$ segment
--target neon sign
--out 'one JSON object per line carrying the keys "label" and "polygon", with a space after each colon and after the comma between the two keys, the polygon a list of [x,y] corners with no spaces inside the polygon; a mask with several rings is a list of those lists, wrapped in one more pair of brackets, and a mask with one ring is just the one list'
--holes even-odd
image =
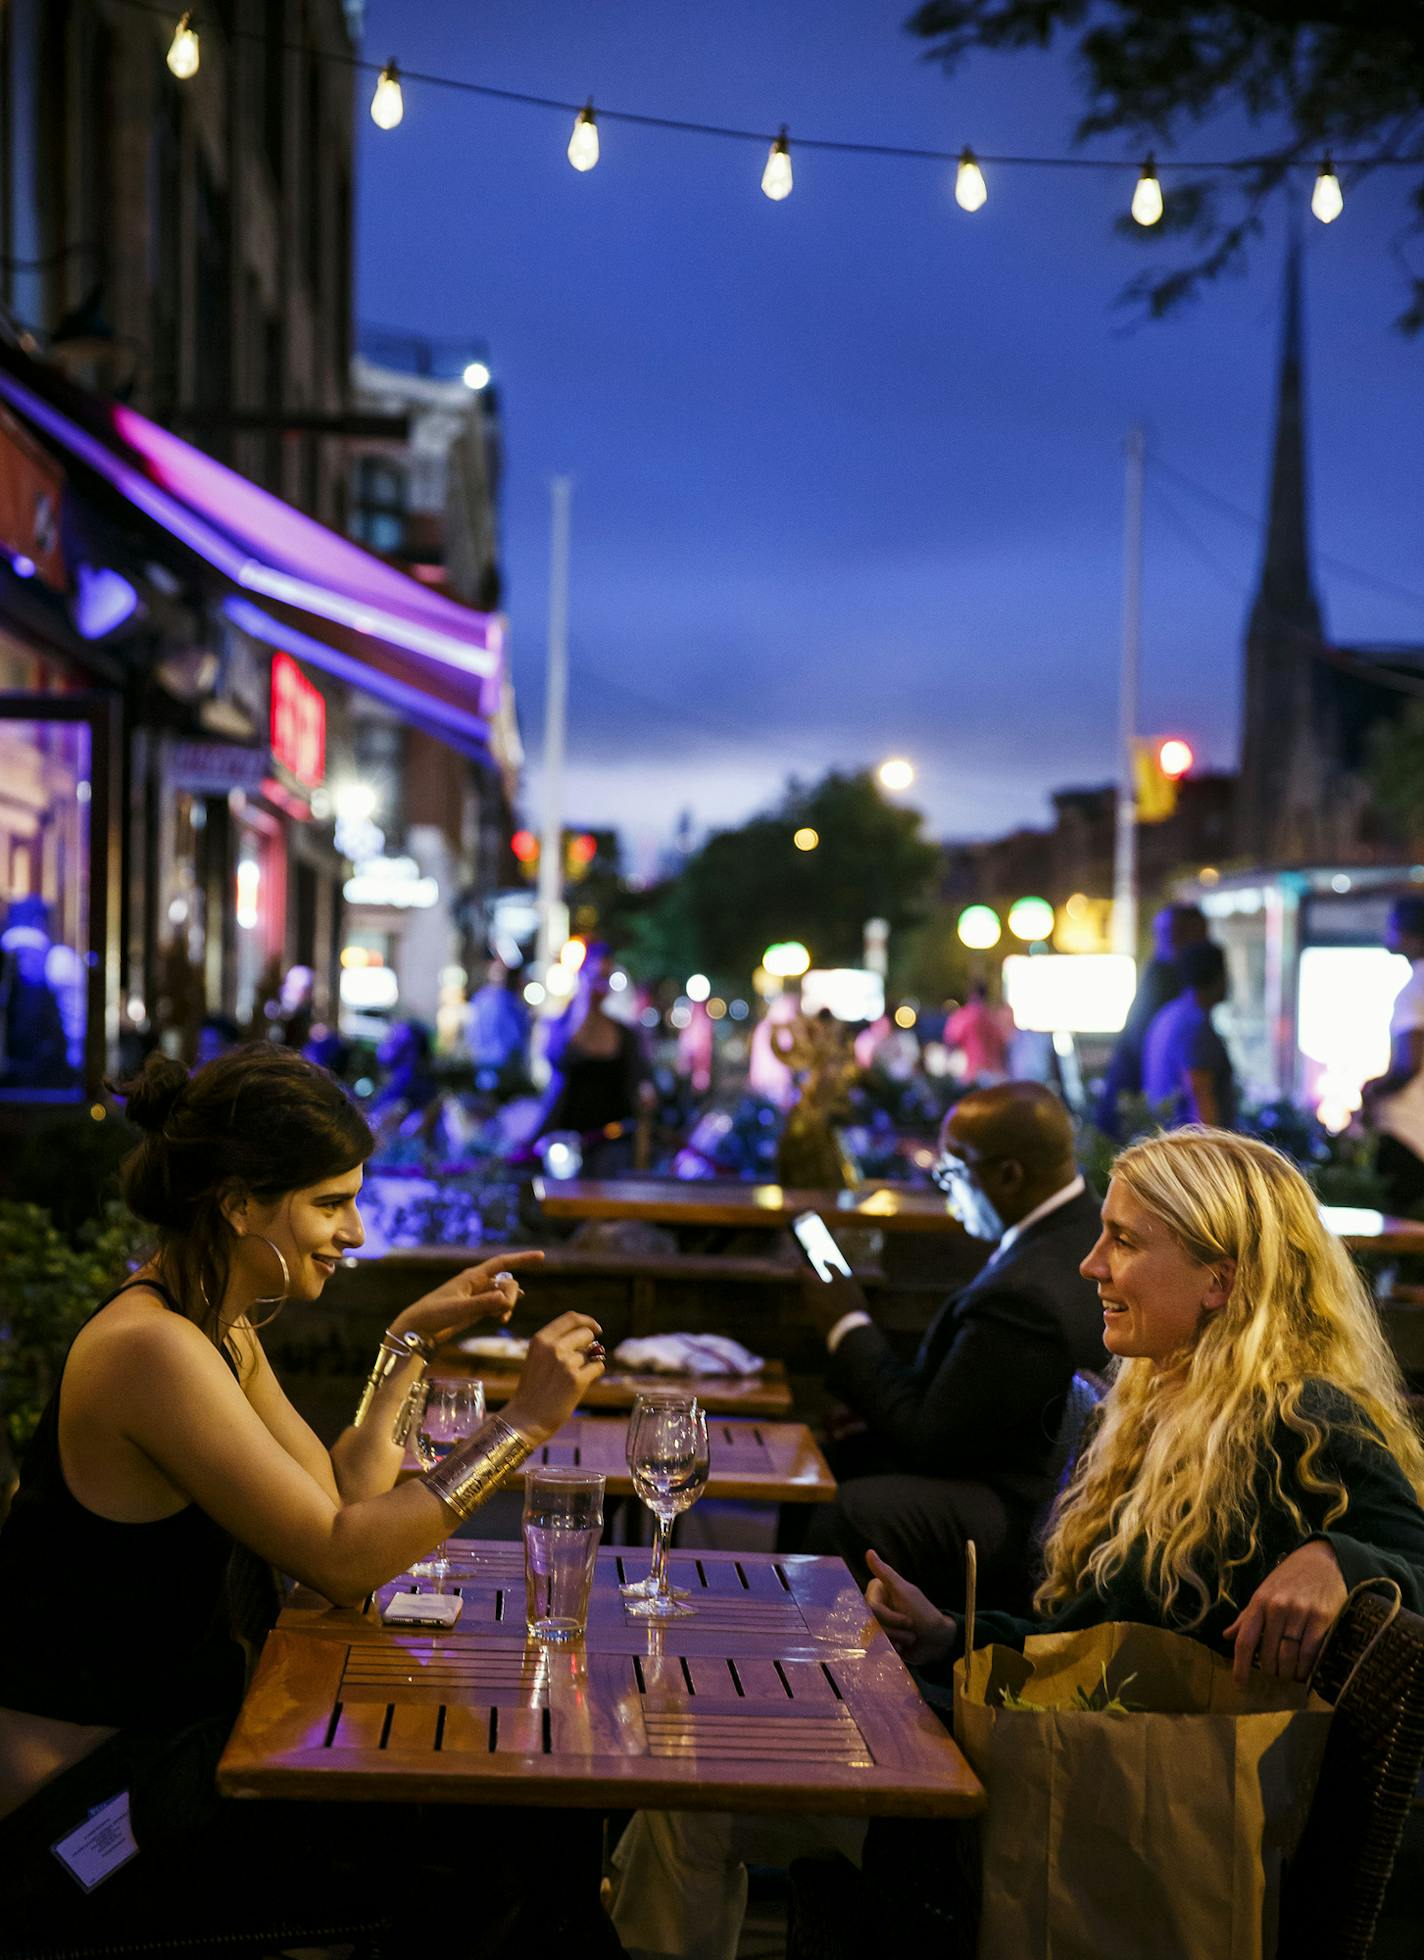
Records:
{"label": "neon sign", "polygon": [[273,757],[307,790],[322,784],[325,774],[326,709],[323,694],[307,679],[291,656],[277,651],[272,658],[270,738]]}

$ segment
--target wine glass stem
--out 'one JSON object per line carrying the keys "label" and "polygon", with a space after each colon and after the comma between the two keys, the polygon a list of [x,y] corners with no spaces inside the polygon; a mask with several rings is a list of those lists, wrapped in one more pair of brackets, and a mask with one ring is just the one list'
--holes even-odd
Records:
{"label": "wine glass stem", "polygon": [[670,1596],[670,1580],[668,1560],[673,1521],[672,1514],[657,1514],[653,1557],[653,1575],[659,1597],[666,1598]]}

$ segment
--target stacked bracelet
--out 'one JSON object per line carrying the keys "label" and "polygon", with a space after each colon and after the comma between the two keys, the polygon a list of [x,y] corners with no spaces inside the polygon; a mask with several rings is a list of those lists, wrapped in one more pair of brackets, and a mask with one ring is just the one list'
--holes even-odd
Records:
{"label": "stacked bracelet", "polygon": [[[434,1344],[412,1331],[399,1334],[388,1328],[382,1336],[375,1362],[361,1395],[351,1426],[358,1428],[362,1425],[377,1394],[397,1371],[415,1359],[427,1364],[435,1350]],[[409,1395],[397,1421],[397,1428],[404,1424],[401,1436],[394,1439],[403,1441],[408,1431],[411,1411]]]}
{"label": "stacked bracelet", "polygon": [[463,1522],[532,1452],[534,1445],[497,1415],[490,1416],[473,1437],[420,1480]]}

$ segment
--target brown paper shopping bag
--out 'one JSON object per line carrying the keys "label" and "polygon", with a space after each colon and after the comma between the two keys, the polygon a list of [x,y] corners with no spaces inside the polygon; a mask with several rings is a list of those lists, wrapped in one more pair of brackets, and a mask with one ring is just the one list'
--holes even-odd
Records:
{"label": "brown paper shopping bag", "polygon": [[[1022,1654],[997,1645],[967,1652],[954,1671],[954,1734],[989,1793],[981,1830],[983,1895],[978,1960],[1264,1960],[1275,1954],[1281,1868],[1304,1827],[1332,1711],[1305,1686],[1255,1676],[1244,1690],[1234,1686],[1229,1662],[1189,1638],[1154,1628],[1118,1622],[1073,1633],[1030,1637]],[[1067,1707],[1076,1688],[1099,1689],[1104,1666],[1109,1689],[1122,1693],[1132,1713],[1093,1713]],[[1037,1706],[1031,1711],[1001,1706],[1004,1688]],[[966,1633],[973,1634],[973,1559]]]}

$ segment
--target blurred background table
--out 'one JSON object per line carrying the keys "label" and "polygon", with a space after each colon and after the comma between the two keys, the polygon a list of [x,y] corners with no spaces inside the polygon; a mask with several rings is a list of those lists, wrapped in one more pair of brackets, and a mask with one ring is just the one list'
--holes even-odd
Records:
{"label": "blurred background table", "polygon": [[630,1177],[610,1180],[536,1178],[534,1191],[547,1217],[561,1219],[624,1219],[663,1224],[673,1228],[782,1228],[803,1211],[814,1211],[830,1222],[895,1231],[961,1233],[962,1228],[937,1192],[887,1182],[860,1190],[798,1189],[773,1183],[753,1184],[727,1179],[689,1180]]}
{"label": "blurred background table", "polygon": [[983,1788],[874,1621],[839,1559],[715,1553],[673,1558],[673,1576],[691,1595],[696,1615],[655,1625],[628,1617],[617,1589],[622,1578],[640,1576],[646,1555],[601,1551],[584,1642],[548,1648],[525,1637],[522,1548],[462,1541],[458,1548],[464,1609],[459,1626],[443,1635],[381,1626],[379,1607],[400,1582],[382,1589],[365,1610],[333,1608],[310,1593],[299,1593],[269,1637],[218,1771],[219,1789],[229,1797],[274,1799],[488,1803],[625,1809],[641,1806],[852,1815],[965,1816],[983,1808]]}
{"label": "blurred background table", "polygon": [[[829,1501],[836,1492],[836,1481],[809,1428],[803,1423],[717,1417],[709,1419],[710,1473],[706,1496],[715,1499],[776,1503]],[[546,1443],[534,1452],[525,1467],[568,1466],[604,1472],[608,1496],[622,1498],[634,1495],[625,1455],[627,1423],[616,1416],[574,1416]],[[506,1481],[507,1488],[517,1488],[524,1474],[523,1467]]]}

